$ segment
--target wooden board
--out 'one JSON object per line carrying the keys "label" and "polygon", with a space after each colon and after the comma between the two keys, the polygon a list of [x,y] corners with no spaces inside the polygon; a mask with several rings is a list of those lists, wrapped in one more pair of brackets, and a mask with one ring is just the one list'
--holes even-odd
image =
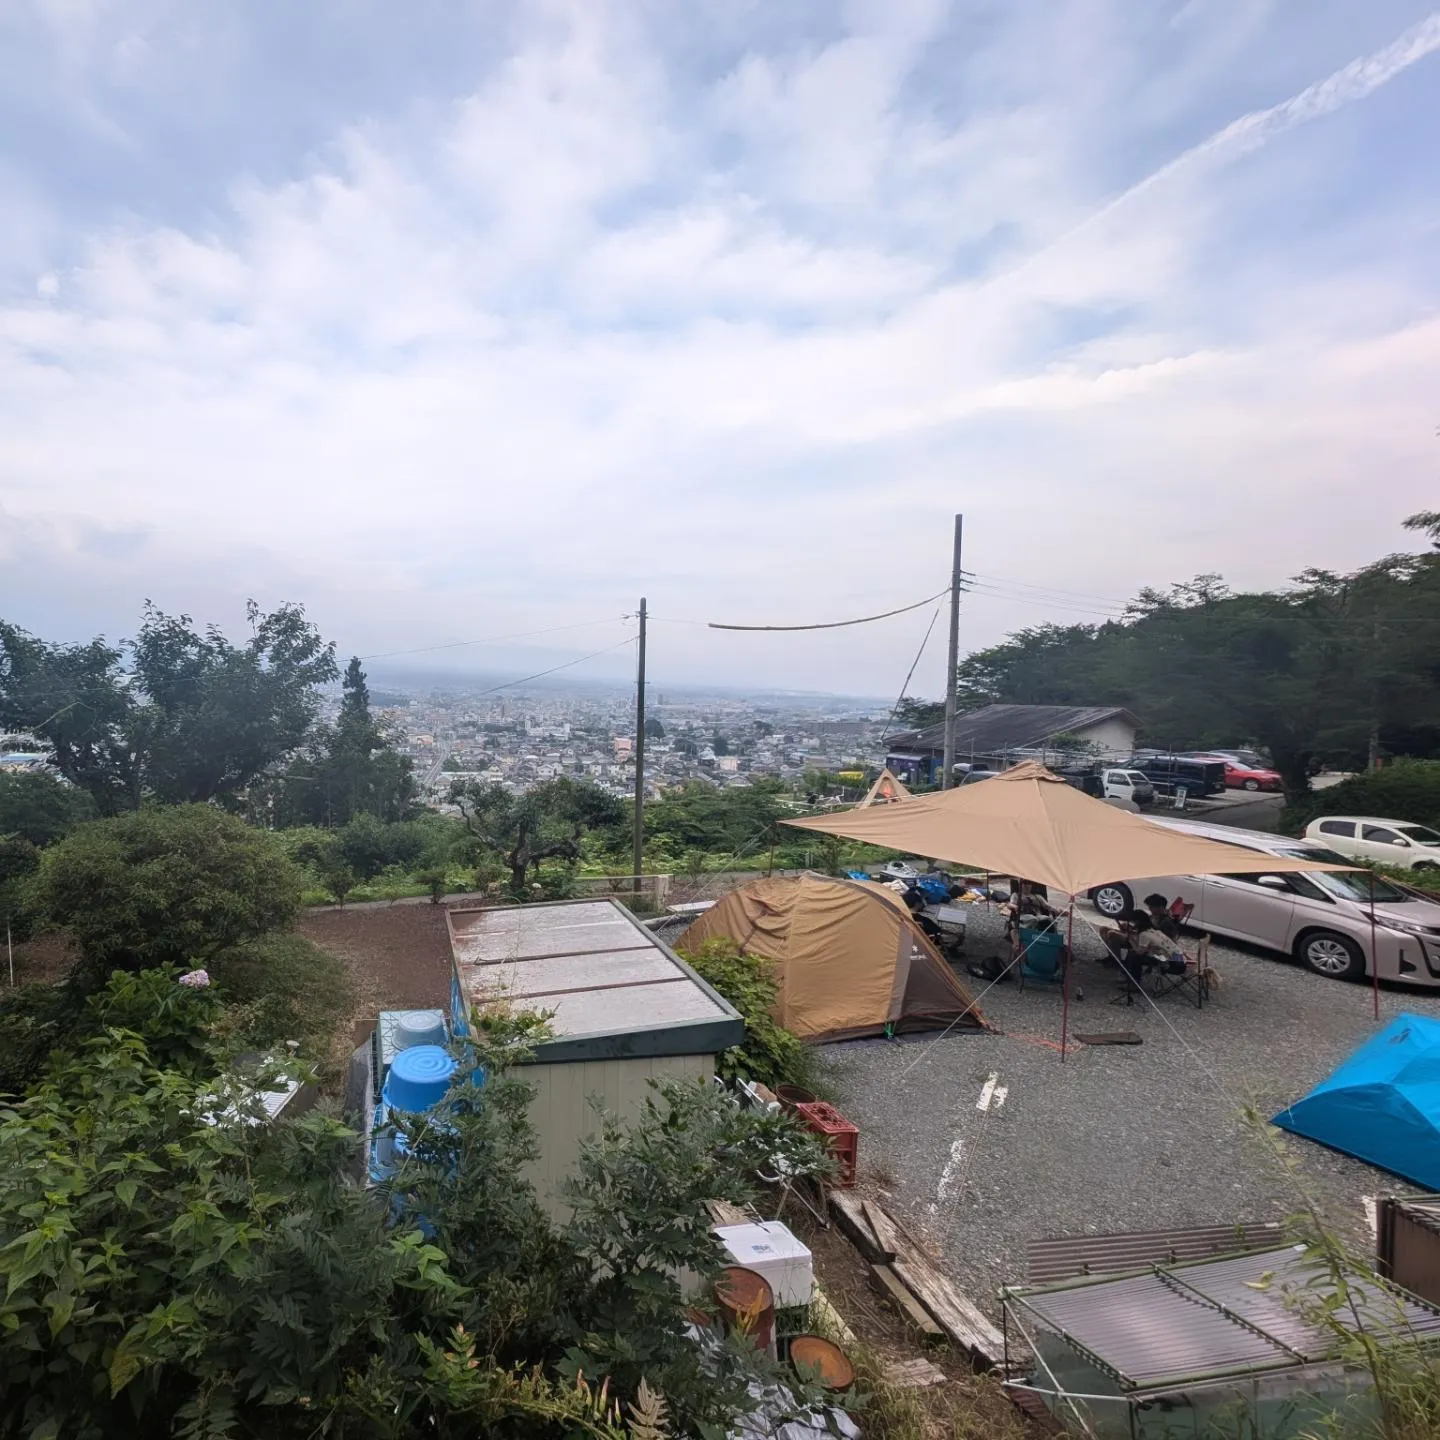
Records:
{"label": "wooden board", "polygon": [[716,1226],[729,1226],[750,1223],[753,1217],[744,1209],[722,1200],[712,1200],[705,1203]]}
{"label": "wooden board", "polygon": [[871,1265],[870,1270],[872,1285],[894,1304],[904,1318],[925,1336],[933,1338],[943,1337],[944,1332],[929,1313],[899,1279],[890,1267],[882,1265]]}
{"label": "wooden board", "polygon": [[885,1383],[895,1389],[914,1389],[938,1387],[949,1382],[945,1373],[924,1357],[909,1360],[892,1362],[885,1367],[882,1373]]}
{"label": "wooden board", "polygon": [[950,1340],[966,1352],[978,1364],[987,1368],[997,1368],[1003,1363],[1004,1343],[1001,1333],[972,1303],[959,1294],[949,1282],[924,1262],[913,1257],[904,1261],[896,1260],[893,1272],[937,1322]]}
{"label": "wooden board", "polygon": [[877,1204],[868,1200],[862,1200],[862,1210],[887,1262],[904,1253],[906,1248],[902,1243],[894,1226],[886,1212]]}
{"label": "wooden board", "polygon": [[867,1261],[873,1264],[884,1264],[895,1257],[887,1251],[873,1231],[864,1210],[863,1202],[854,1193],[836,1189],[829,1192],[830,1206],[837,1225],[856,1247]]}

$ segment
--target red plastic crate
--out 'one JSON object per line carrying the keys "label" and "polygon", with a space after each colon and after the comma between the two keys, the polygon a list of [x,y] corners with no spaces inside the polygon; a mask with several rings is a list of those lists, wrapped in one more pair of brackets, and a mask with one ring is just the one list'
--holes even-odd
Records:
{"label": "red plastic crate", "polygon": [[839,1185],[843,1188],[851,1187],[855,1184],[857,1166],[859,1129],[826,1101],[815,1101],[795,1104],[795,1112],[811,1131],[826,1138],[840,1168]]}

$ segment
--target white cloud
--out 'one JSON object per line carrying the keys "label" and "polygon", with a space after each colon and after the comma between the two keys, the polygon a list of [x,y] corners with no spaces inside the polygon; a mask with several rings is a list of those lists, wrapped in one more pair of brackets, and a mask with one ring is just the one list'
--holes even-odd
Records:
{"label": "white cloud", "polygon": [[[1435,223],[1374,176],[1373,214],[1299,263],[1233,199],[1226,160],[1283,167],[1304,121],[1348,113],[1440,46],[1440,21],[1426,21],[1261,108],[1182,141],[1144,177],[1090,151],[1101,142],[1152,155],[1157,136],[1120,114],[1148,55],[1123,4],[1068,6],[1039,56],[1024,28],[993,30],[941,3],[852,7],[843,30],[741,51],[702,83],[638,5],[522,7],[511,46],[457,101],[420,95],[404,115],[355,115],[321,154],[295,155],[288,180],[232,176],[228,204],[199,220],[138,203],[26,244],[27,290],[0,304],[0,532],[13,584],[5,608],[31,624],[121,629],[143,596],[221,617],[226,597],[306,598],[345,647],[369,651],[621,613],[642,590],[670,618],[814,618],[907,602],[944,581],[949,513],[968,512],[974,569],[1114,597],[1206,568],[1269,584],[1309,563],[1351,565],[1397,543],[1396,524],[1430,489],[1436,291],[1386,265],[1403,227]],[[838,638],[748,641],[682,626],[656,633],[661,676],[765,679],[881,692],[899,683],[926,615]],[[1235,20],[1148,114],[1167,130],[1204,113],[1220,72],[1275,37]],[[117,63],[105,6],[59,14],[72,75]],[[977,595],[966,607],[975,642],[1045,616],[1034,604]],[[142,78],[174,62],[149,30],[126,60]],[[1379,498],[1358,512],[1348,493],[1363,474]],[[20,575],[64,582],[63,608]],[[1181,28],[1209,23],[1192,5]]]}

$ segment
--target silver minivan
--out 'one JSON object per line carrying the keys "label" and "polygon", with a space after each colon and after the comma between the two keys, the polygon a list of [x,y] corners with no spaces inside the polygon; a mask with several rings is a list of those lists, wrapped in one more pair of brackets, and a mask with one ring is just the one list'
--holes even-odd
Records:
{"label": "silver minivan", "polygon": [[[1283,874],[1250,873],[1212,876],[1172,876],[1101,885],[1088,893],[1100,914],[1116,919],[1152,892],[1193,904],[1192,927],[1294,956],[1317,973],[1338,979],[1370,974],[1373,894],[1376,961],[1379,977],[1440,986],[1440,906],[1369,872],[1342,871]],[[1328,860],[1342,867],[1354,862],[1311,841],[1188,821],[1153,818],[1150,822],[1267,854]]]}

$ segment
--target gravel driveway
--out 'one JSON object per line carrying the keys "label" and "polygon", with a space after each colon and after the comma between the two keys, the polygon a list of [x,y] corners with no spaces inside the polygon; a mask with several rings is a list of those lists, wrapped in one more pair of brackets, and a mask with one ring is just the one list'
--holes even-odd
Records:
{"label": "gravel driveway", "polygon": [[[1097,964],[1102,948],[1077,908],[1075,946],[1084,1001],[1070,1005],[1070,1032],[1133,1030],[1144,1038],[1141,1046],[1074,1046],[1063,1064],[1058,1049],[1062,1000],[1054,987],[994,986],[980,1004],[1003,1034],[910,1035],[899,1042],[868,1040],[825,1047],[829,1076],[842,1109],[861,1129],[860,1168],[889,1193],[902,1219],[932,1240],[956,1282],[993,1313],[997,1286],[1025,1280],[1026,1245],[1030,1238],[1282,1219],[1300,1208],[1302,1185],[1332,1222],[1368,1249],[1373,1245],[1362,1198],[1414,1189],[1374,1168],[1265,1126],[1261,1130],[1295,1158],[1293,1175],[1242,1116],[1249,1104],[1265,1117],[1309,1090],[1376,1029],[1369,987],[1320,978],[1282,959],[1228,947],[1212,946],[1211,959],[1223,983],[1203,1011],[1179,996],[1126,1008],[1108,1003],[1117,990],[1116,972]],[[1404,1010],[1440,1015],[1440,992],[1381,990],[1382,1023]],[[971,923],[969,951],[979,955],[999,943],[999,917],[976,910]],[[988,1109],[977,1108],[992,1074]]]}

